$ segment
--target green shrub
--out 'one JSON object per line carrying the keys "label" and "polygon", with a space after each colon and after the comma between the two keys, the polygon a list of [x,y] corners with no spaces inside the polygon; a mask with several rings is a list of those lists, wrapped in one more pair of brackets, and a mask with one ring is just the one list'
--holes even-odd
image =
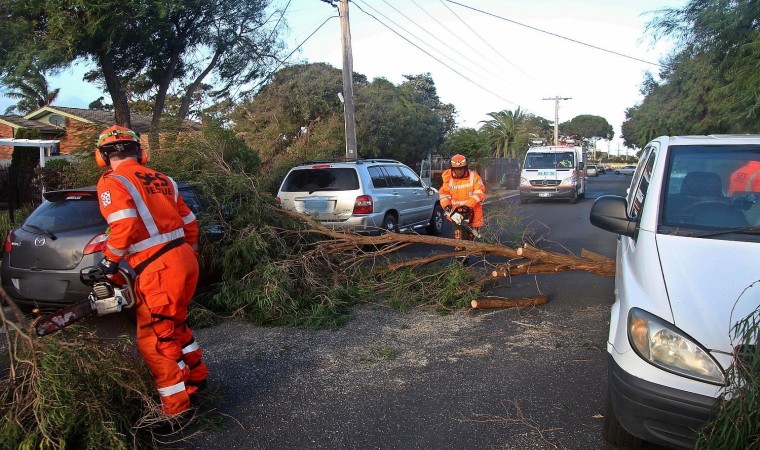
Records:
{"label": "green shrub", "polygon": [[154,437],[148,424],[155,422],[160,410],[151,376],[143,364],[133,353],[132,344],[122,339],[111,345],[105,345],[92,334],[84,332],[81,328],[75,327],[42,339],[19,333],[13,349],[13,371],[0,385],[0,449],[55,449],[59,448],[106,449],[154,448]]}
{"label": "green shrub", "polygon": [[712,450],[733,449],[760,449],[760,306],[733,327],[732,334],[738,344],[735,352],[732,365],[727,374],[728,385],[719,400],[717,412],[714,418],[706,423],[698,432],[695,448]]}

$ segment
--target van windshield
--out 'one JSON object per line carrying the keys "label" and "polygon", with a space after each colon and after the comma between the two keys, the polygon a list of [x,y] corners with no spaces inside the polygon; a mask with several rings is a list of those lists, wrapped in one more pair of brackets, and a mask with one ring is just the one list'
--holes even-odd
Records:
{"label": "van windshield", "polygon": [[707,231],[734,230],[751,230],[760,225],[760,146],[751,145],[700,146],[694,145],[672,146],[667,165],[661,222],[668,230],[660,231],[709,236],[718,234],[714,233],[692,233],[694,229]]}
{"label": "van windshield", "polygon": [[572,168],[574,165],[572,152],[561,152],[543,153],[538,152],[534,153],[527,153],[524,166],[525,169],[537,169],[560,168]]}

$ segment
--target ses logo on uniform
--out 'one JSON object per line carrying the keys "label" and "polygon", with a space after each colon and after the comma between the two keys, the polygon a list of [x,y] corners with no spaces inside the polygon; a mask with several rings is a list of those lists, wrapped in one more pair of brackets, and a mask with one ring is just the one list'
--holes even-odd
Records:
{"label": "ses logo on uniform", "polygon": [[169,180],[164,175],[155,172],[151,173],[140,172],[135,172],[135,176],[142,181],[147,193],[152,194],[158,194],[171,195],[172,193]]}
{"label": "ses logo on uniform", "polygon": [[104,207],[108,207],[111,203],[111,197],[110,190],[104,192],[100,195],[100,199],[103,206]]}

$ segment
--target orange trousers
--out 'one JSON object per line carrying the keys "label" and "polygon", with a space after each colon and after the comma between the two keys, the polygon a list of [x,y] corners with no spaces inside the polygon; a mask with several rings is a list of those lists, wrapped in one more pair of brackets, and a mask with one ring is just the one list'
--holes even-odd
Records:
{"label": "orange trousers", "polygon": [[169,251],[148,265],[135,279],[137,331],[136,337],[138,349],[152,374],[160,396],[164,414],[169,415],[179,414],[190,407],[189,395],[205,384],[209,372],[201,359],[202,351],[194,340],[191,330],[185,322],[189,304],[194,294],[198,278],[199,270],[196,254],[189,245],[184,244]]}

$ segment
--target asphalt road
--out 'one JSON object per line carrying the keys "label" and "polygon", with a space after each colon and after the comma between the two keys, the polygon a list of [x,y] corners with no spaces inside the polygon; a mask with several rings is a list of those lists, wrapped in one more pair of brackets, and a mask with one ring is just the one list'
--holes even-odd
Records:
{"label": "asphalt road", "polygon": [[[601,433],[606,387],[606,341],[610,306],[613,298],[613,279],[581,271],[539,276],[524,275],[505,280],[492,289],[492,294],[509,297],[547,293],[550,302],[539,307],[462,311],[444,317],[425,307],[402,312],[371,303],[352,308],[353,321],[339,330],[325,331],[255,327],[244,323],[230,322],[196,332],[211,372],[210,382],[218,395],[209,414],[225,418],[219,430],[204,429],[181,443],[169,444],[165,448],[212,449],[606,449]],[[589,180],[587,197],[574,206],[565,201],[547,201],[519,205],[514,197],[489,202],[485,208],[492,236],[506,242],[527,227],[526,236],[539,247],[580,254],[582,247],[613,258],[616,236],[590,226],[588,213],[595,198],[604,194],[623,194],[631,176],[602,175]],[[422,254],[436,250],[417,248],[408,251]],[[475,266],[487,266],[491,261],[479,260]],[[490,192],[491,199],[506,193]]]}

